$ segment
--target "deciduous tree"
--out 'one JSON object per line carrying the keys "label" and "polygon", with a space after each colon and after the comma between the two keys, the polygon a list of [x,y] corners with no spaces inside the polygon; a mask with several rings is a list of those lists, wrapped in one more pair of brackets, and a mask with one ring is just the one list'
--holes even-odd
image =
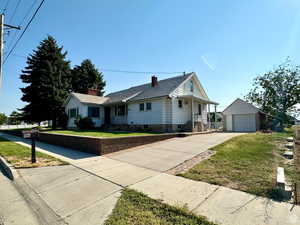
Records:
{"label": "deciduous tree", "polygon": [[278,119],[278,120],[282,126],[284,122],[288,122],[289,115],[296,113],[296,104],[300,102],[300,67],[292,65],[288,58],[284,63],[276,67],[272,70],[264,74],[260,75],[255,78],[253,83],[253,87],[250,91],[245,97],[245,99],[253,103],[259,107],[263,111],[273,116],[273,118]]}

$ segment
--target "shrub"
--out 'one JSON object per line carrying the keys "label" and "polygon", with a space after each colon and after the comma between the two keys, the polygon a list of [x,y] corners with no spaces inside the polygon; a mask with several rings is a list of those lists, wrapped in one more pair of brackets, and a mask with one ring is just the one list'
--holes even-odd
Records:
{"label": "shrub", "polygon": [[83,117],[85,118],[78,117],[75,122],[75,123],[77,127],[77,128],[82,129],[91,129],[95,128],[94,123],[90,117]]}

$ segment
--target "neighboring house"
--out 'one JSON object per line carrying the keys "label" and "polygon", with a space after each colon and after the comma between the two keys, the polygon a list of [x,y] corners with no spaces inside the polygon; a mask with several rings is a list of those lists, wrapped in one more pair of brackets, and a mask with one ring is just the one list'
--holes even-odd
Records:
{"label": "neighboring house", "polygon": [[224,122],[223,127],[225,131],[246,132],[253,132],[264,128],[266,120],[266,113],[262,112],[260,109],[249,103],[243,100],[238,98],[226,108],[223,112]]}
{"label": "neighboring house", "polygon": [[218,103],[211,101],[208,97],[195,73],[190,73],[158,81],[156,76],[152,76],[150,83],[133,87],[128,89],[112,93],[104,97],[89,95],[85,94],[71,93],[65,102],[64,106],[69,116],[68,127],[75,127],[74,119],[79,115],[82,117],[91,117],[95,123],[95,127],[101,127],[102,125],[117,126],[121,129],[141,129],[166,132],[179,131],[202,131],[207,129],[210,125],[207,116],[209,104],[217,105]]}

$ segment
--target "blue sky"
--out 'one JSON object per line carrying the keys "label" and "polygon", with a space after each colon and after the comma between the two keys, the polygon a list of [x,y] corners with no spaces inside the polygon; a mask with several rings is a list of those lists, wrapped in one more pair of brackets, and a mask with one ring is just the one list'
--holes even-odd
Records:
{"label": "blue sky", "polygon": [[[55,37],[59,44],[64,46],[68,53],[67,57],[73,65],[78,64],[84,59],[89,58],[100,69],[132,70],[137,71],[196,72],[199,78],[211,99],[220,103],[219,110],[223,109],[237,97],[243,97],[251,87],[251,83],[254,77],[271,69],[285,60],[288,55],[295,64],[300,64],[300,2],[296,0],[222,0],[203,1],[199,0],[106,0],[70,0],[66,1],[56,0],[46,0],[39,13],[13,53],[4,66],[4,79],[3,86],[0,92],[0,111],[8,114],[16,108],[20,108],[25,104],[19,99],[22,95],[19,89],[23,85],[19,78],[20,72],[26,64],[26,59],[19,56],[26,56],[49,34]],[[104,72],[104,77],[107,82],[106,93],[123,89],[150,81],[151,74],[139,74]],[[31,4],[35,1],[37,6],[40,1],[32,0],[22,0],[15,17],[11,18],[15,6],[18,0],[10,0],[5,19],[18,26]],[[6,52],[13,36],[13,31],[6,37]],[[160,80],[175,75],[157,74]],[[0,10],[6,1],[0,0]]]}

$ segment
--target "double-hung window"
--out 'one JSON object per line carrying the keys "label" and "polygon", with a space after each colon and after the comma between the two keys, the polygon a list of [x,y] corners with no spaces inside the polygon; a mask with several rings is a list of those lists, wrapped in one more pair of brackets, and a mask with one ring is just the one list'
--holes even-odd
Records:
{"label": "double-hung window", "polygon": [[100,108],[98,107],[88,107],[88,117],[95,118],[99,117],[100,115]]}
{"label": "double-hung window", "polygon": [[152,103],[151,102],[147,102],[146,105],[146,110],[151,110],[152,108]]}
{"label": "double-hung window", "polygon": [[77,117],[78,113],[78,109],[76,108],[72,108],[70,109],[69,110],[69,116],[70,118],[74,118]]}
{"label": "double-hung window", "polygon": [[140,111],[144,111],[144,103],[140,103],[139,105],[139,109]]}

